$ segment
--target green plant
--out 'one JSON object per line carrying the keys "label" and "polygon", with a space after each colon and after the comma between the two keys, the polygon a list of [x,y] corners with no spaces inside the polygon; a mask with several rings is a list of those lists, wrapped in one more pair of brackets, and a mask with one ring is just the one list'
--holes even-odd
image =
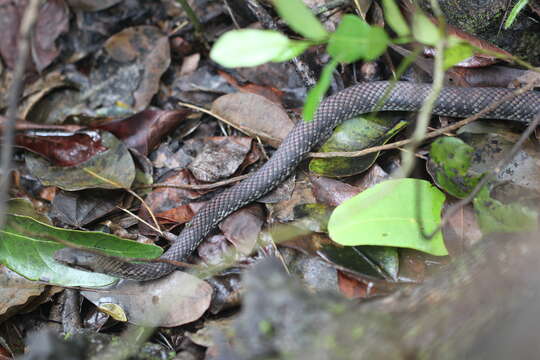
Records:
{"label": "green plant", "polygon": [[[433,45],[445,39],[444,35],[422,12],[415,12],[412,29],[406,23],[393,0],[383,0],[386,22],[399,37],[392,40],[382,28],[370,25],[362,19],[353,15],[345,15],[334,33],[328,32],[301,0],[273,0],[278,13],[292,29],[302,36],[302,40],[293,40],[277,31],[248,29],[229,31],[216,41],[209,55],[214,61],[225,67],[255,66],[268,62],[279,62],[289,60],[299,55],[309,47],[315,45],[326,44],[331,59],[322,71],[319,81],[309,92],[305,103],[303,115],[305,121],[311,121],[319,103],[330,85],[332,73],[339,63],[351,63],[361,60],[374,60],[382,54],[390,43],[403,43],[415,40],[427,45]],[[445,67],[449,67],[472,54],[472,47],[451,36],[448,40],[448,54],[445,58]]]}
{"label": "green plant", "polygon": [[529,2],[528,0],[519,0],[514,6],[511,11],[504,24],[504,28],[507,29],[511,26],[517,17],[517,16]]}

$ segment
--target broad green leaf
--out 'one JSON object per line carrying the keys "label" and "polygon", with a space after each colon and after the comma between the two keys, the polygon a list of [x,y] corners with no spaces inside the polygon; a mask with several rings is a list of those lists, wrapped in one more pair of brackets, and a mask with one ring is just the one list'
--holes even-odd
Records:
{"label": "broad green leaf", "polygon": [[481,230],[485,234],[496,232],[521,232],[536,231],[538,226],[538,213],[534,210],[516,202],[505,204],[491,197],[489,189],[486,185],[475,198],[473,202],[474,207]]}
{"label": "broad green leaf", "polygon": [[410,30],[407,24],[394,0],[383,0],[382,4],[384,9],[384,16],[387,23],[399,36],[404,37],[410,35]]}
{"label": "broad green leaf", "polygon": [[414,38],[421,43],[428,45],[435,46],[441,39],[441,35],[439,30],[436,25],[433,24],[428,17],[419,11],[414,12],[412,28]]}
{"label": "broad green leaf", "polygon": [[[285,54],[291,48],[291,41],[285,36],[277,31],[248,29],[230,31],[221,36],[215,43],[210,52],[210,58],[217,63],[225,67],[247,67],[260,65],[273,60]],[[292,44],[293,48],[297,48],[298,44]]]}
{"label": "broad green leaf", "polygon": [[515,20],[517,16],[528,3],[530,1],[526,0],[519,0],[514,6],[504,24],[504,28],[507,29],[512,25]]}
{"label": "broad green leaf", "polygon": [[474,55],[473,48],[470,44],[464,42],[460,42],[445,49],[444,56],[444,61],[443,65],[445,71],[461,61],[470,57]]}
{"label": "broad green leaf", "polygon": [[306,99],[303,111],[303,117],[305,122],[312,121],[316,111],[322,99],[329,87],[331,82],[333,72],[337,66],[338,62],[336,60],[332,60],[324,67],[318,82],[308,93]]}
{"label": "broad green leaf", "polygon": [[318,41],[325,40],[328,34],[324,27],[312,13],[308,7],[300,0],[274,0],[274,5],[279,15],[292,29],[306,38]]}
{"label": "broad green leaf", "polygon": [[375,59],[385,51],[389,41],[387,34],[382,28],[376,27],[372,27],[363,20],[356,16],[352,15],[345,15],[335,31],[330,37],[327,52],[339,62],[350,63],[360,59],[369,60]]}
{"label": "broad green leaf", "polygon": [[[384,144],[406,126],[407,122],[403,120],[403,117],[396,113],[379,113],[377,117],[369,116],[360,116],[345,121],[335,129],[332,135],[321,147],[319,151],[323,152],[346,151],[356,151]],[[364,156],[351,158],[342,157],[326,158],[315,158],[310,161],[309,166],[310,171],[329,177],[342,177],[355,175],[361,173],[369,168],[378,157],[380,153],[376,152]]]}
{"label": "broad green leaf", "polygon": [[[331,239],[336,242],[345,246],[366,245],[389,246],[411,248],[434,255],[443,256],[448,254],[440,231],[430,240],[423,238],[417,216],[419,216],[425,233],[430,233],[435,230],[440,223],[442,206],[445,198],[444,194],[428,182],[423,180],[405,178],[382,182],[344,202],[336,208],[331,216],[328,226]],[[419,190],[420,196],[416,196]]]}
{"label": "broad green leaf", "polygon": [[113,282],[115,278],[106,275],[88,272],[70,268],[55,261],[53,256],[56,251],[65,246],[55,239],[66,241],[105,252],[111,255],[135,258],[154,258],[160,255],[162,251],[160,247],[140,243],[133,241],[122,239],[106,233],[63,229],[44,224],[26,216],[8,215],[5,227],[0,233],[0,262],[12,270],[31,280],[40,280],[64,286],[72,286],[93,287],[104,286]]}
{"label": "broad green leaf", "polygon": [[311,43],[304,41],[296,41],[290,40],[290,46],[284,50],[284,52],[277,56],[271,59],[272,62],[281,62],[290,60],[299,55],[303,53],[311,44]]}
{"label": "broad green leaf", "polygon": [[474,148],[455,137],[444,137],[438,139],[432,143],[430,151],[430,160],[428,164],[428,171],[435,181],[437,185],[453,196],[460,198],[466,197],[479,181],[480,176],[469,173]]}

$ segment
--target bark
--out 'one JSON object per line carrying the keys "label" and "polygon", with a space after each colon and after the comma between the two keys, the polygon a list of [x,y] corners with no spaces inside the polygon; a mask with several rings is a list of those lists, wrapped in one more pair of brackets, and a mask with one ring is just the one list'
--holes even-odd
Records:
{"label": "bark", "polygon": [[360,304],[342,299],[330,294],[310,294],[285,275],[278,261],[269,261],[259,264],[246,278],[246,294],[243,311],[237,322],[233,350],[239,359],[397,359],[477,359],[490,357],[496,359],[536,357],[540,347],[536,339],[540,329],[540,279],[537,275],[540,259],[540,244],[536,233],[518,239],[502,236],[489,238],[422,285],[401,291],[390,297]]}

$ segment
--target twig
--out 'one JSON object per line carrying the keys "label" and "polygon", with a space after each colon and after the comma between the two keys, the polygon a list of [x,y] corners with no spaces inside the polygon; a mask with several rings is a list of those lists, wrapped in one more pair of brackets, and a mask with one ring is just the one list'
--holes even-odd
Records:
{"label": "twig", "polygon": [[196,35],[197,35],[205,47],[208,48],[208,44],[204,35],[204,30],[202,25],[198,19],[197,15],[191,7],[186,0],[176,0],[180,5],[185,12],[187,16],[192,24],[194,26]]}
{"label": "twig", "polygon": [[8,93],[8,105],[3,133],[4,142],[2,148],[0,176],[0,228],[3,228],[5,221],[5,212],[7,195],[10,181],[9,180],[11,169],[11,162],[14,140],[14,131],[18,107],[18,103],[22,92],[24,75],[28,58],[30,51],[30,43],[29,43],[31,32],[37,19],[40,0],[31,0],[28,4],[23,15],[19,31],[18,47],[17,52],[17,61],[14,71],[13,80]]}
{"label": "twig", "polygon": [[214,189],[220,187],[243,180],[249,176],[249,174],[245,174],[217,182],[209,184],[183,184],[177,185],[173,184],[161,183],[146,185],[139,186],[137,189],[151,188],[173,188],[191,190],[207,190]]}

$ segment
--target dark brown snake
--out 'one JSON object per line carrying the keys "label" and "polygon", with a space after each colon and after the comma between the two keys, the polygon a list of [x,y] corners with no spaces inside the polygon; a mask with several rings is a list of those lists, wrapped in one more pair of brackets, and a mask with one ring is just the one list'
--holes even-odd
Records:
{"label": "dark brown snake", "polygon": [[[334,128],[345,120],[371,111],[376,108],[381,111],[417,111],[431,90],[431,85],[401,82],[395,83],[383,104],[379,104],[386,90],[390,86],[390,82],[374,82],[360,84],[346,89],[324,100],[319,107],[313,121],[308,123],[301,122],[289,133],[270,160],[248,178],[218,195],[208,202],[185,227],[171,247],[160,258],[181,261],[191,254],[218,223],[231,213],[261,197],[275,188],[290,175],[312,149],[326,140],[331,134]],[[150,280],[159,278],[172,272],[176,267],[166,263],[130,263],[73,249],[66,248],[59,251],[54,255],[57,260],[75,267],[130,279],[141,280]],[[509,94],[513,90],[498,88],[474,88],[444,87],[433,109],[433,114],[455,117],[468,117],[478,112],[494,102]],[[532,91],[517,96],[488,113],[484,118],[509,120],[528,122],[540,111],[540,92]]]}

